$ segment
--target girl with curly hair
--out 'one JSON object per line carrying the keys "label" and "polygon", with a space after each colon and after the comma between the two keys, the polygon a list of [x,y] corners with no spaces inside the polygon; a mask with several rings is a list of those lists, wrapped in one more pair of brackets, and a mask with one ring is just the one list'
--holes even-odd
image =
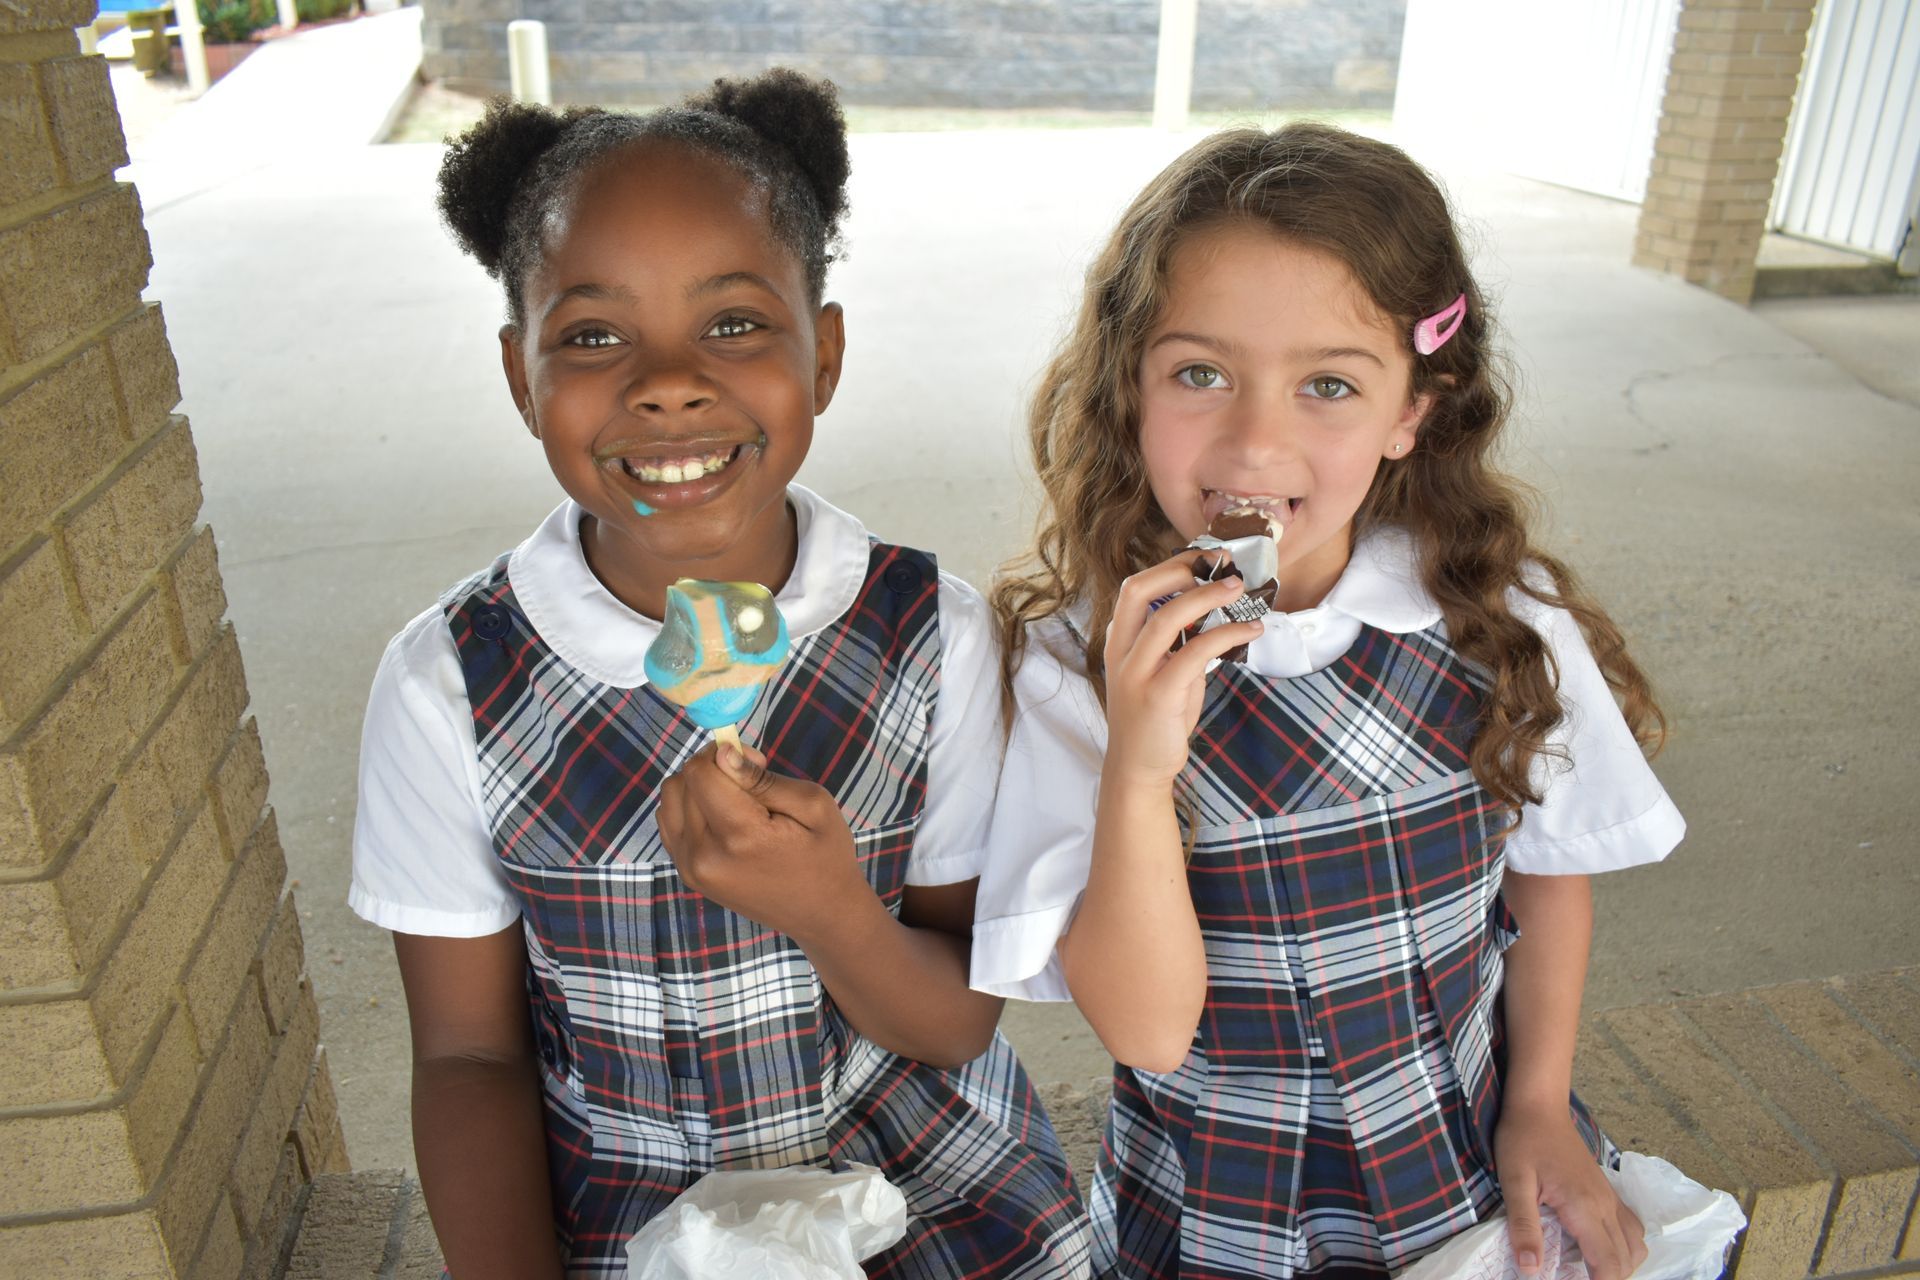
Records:
{"label": "girl with curly hair", "polygon": [[[1138,196],[1091,267],[1079,316],[1033,399],[1029,437],[1044,499],[1036,545],[991,594],[1001,624],[1010,739],[978,902],[972,968],[976,988],[1028,999],[1074,999],[1116,1060],[1113,1100],[1092,1199],[1098,1270],[1125,1278],[1385,1275],[1505,1205],[1521,1266],[1539,1265],[1543,1204],[1576,1237],[1596,1280],[1619,1280],[1643,1257],[1639,1226],[1601,1173],[1610,1150],[1571,1092],[1571,1065],[1591,928],[1589,874],[1663,858],[1685,828],[1643,757],[1664,722],[1615,625],[1530,536],[1525,492],[1492,461],[1509,412],[1487,300],[1470,273],[1446,199],[1428,175],[1396,148],[1325,125],[1213,135],[1174,162]],[[1189,545],[1234,512],[1273,538],[1268,574],[1217,574],[1222,551]]]}

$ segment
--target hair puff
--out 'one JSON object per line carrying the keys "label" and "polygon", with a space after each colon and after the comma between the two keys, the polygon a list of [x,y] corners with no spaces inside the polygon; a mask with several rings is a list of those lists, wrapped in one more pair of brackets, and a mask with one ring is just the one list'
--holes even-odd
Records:
{"label": "hair puff", "polygon": [[688,98],[685,107],[737,119],[790,157],[813,191],[830,237],[847,208],[846,186],[851,170],[845,120],[832,82],[810,78],[782,66],[748,80],[717,80],[708,92]]}
{"label": "hair puff", "polygon": [[538,159],[556,143],[574,119],[599,112],[597,108],[571,109],[563,113],[497,96],[490,100],[482,120],[452,140],[439,168],[437,205],[444,221],[463,248],[491,274],[498,276],[508,235],[509,214],[521,181]]}
{"label": "hair puff", "polygon": [[457,240],[504,288],[510,325],[524,323],[523,287],[543,254],[548,215],[568,200],[583,176],[601,164],[631,160],[633,144],[654,140],[673,143],[719,160],[765,192],[769,229],[800,263],[812,301],[819,304],[829,265],[836,259],[850,167],[845,124],[833,85],[778,67],[748,80],[716,80],[711,89],[681,105],[636,115],[583,106],[562,111],[495,98],[481,121],[452,142],[439,172],[439,210]]}

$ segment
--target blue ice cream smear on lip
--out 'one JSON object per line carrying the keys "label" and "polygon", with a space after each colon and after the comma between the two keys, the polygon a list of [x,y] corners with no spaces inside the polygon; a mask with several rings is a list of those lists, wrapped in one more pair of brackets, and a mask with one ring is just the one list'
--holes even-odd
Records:
{"label": "blue ice cream smear on lip", "polygon": [[636,499],[631,503],[637,514],[643,517],[647,517],[657,513],[655,509],[640,500]]}

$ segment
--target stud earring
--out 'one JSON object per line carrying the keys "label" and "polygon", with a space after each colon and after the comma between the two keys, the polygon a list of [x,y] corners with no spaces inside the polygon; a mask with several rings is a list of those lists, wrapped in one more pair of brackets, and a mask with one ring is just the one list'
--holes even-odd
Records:
{"label": "stud earring", "polygon": [[1397,443],[1393,446],[1393,451],[1397,456],[1404,448],[1403,444]]}

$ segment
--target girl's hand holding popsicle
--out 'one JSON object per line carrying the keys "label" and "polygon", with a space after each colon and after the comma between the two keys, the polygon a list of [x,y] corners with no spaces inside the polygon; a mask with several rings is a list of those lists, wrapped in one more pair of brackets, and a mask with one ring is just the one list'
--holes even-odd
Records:
{"label": "girl's hand holding popsicle", "polygon": [[850,904],[874,895],[855,857],[853,837],[832,794],[811,781],[771,773],[759,752],[722,743],[698,753],[680,772],[662,783],[657,819],[661,838],[687,885],[717,903],[790,936],[806,948],[848,918]]}
{"label": "girl's hand holding popsicle", "polygon": [[687,884],[711,900],[800,940],[834,921],[848,892],[871,893],[854,859],[852,836],[832,796],[813,782],[769,773],[764,755],[743,745],[736,728],[789,653],[788,627],[769,591],[759,584],[682,580],[668,588],[666,619],[646,658],[647,675],[661,694],[685,708],[690,720],[714,733],[715,745],[697,754],[682,771],[662,784],[657,820],[662,839]]}

